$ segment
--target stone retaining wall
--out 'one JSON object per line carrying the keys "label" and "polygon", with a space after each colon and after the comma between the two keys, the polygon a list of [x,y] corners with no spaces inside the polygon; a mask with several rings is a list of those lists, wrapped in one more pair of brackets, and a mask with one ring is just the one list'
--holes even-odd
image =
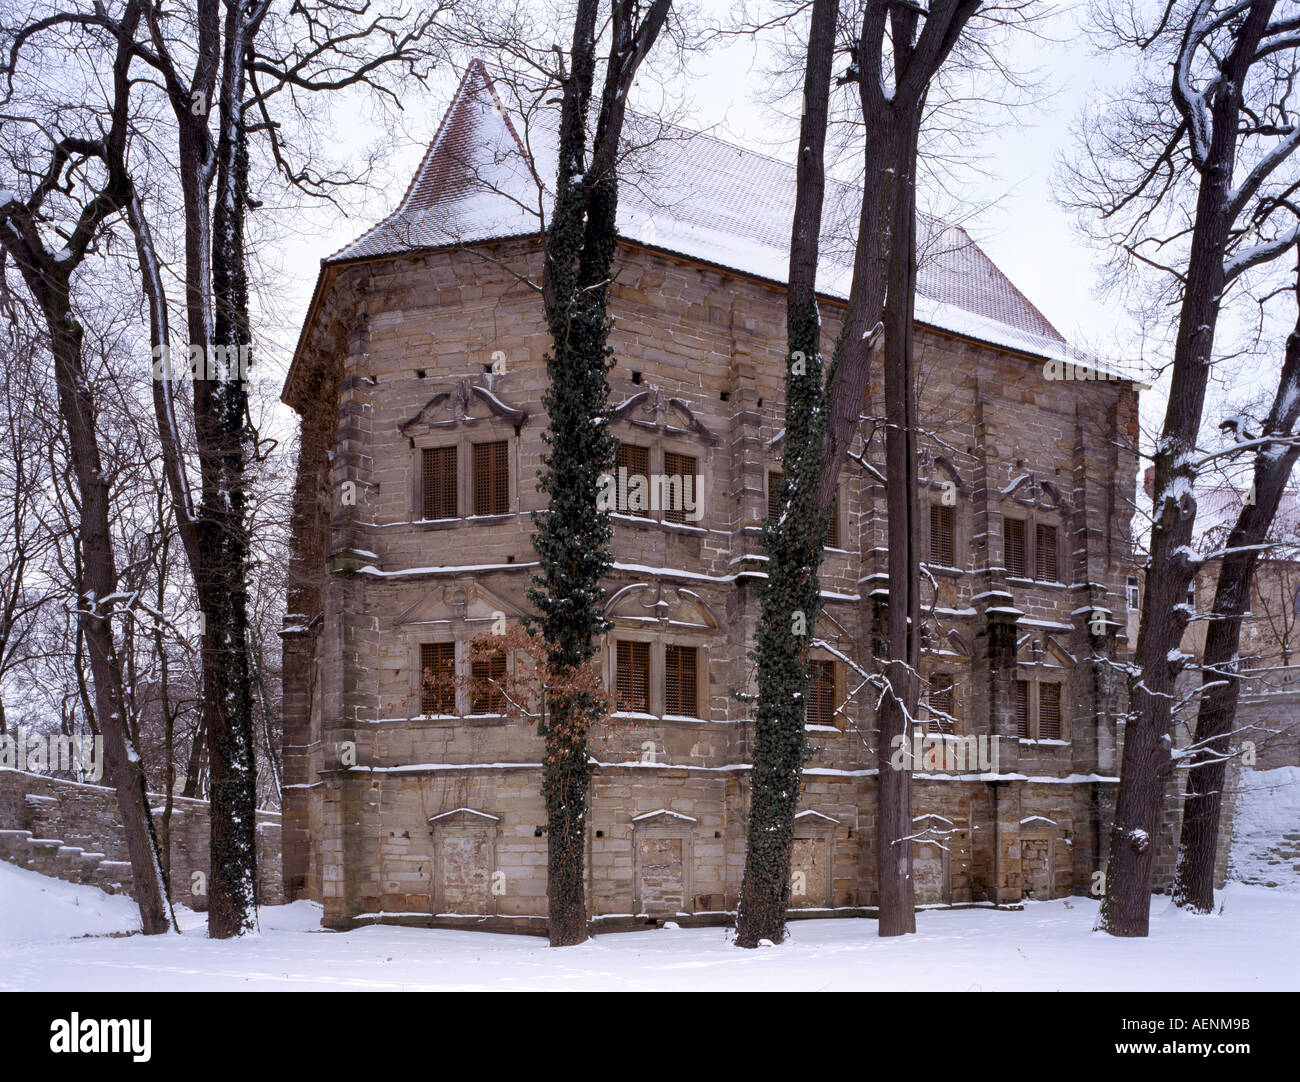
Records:
{"label": "stone retaining wall", "polygon": [[[0,858],[68,881],[94,884],[112,893],[130,893],[131,877],[125,837],[113,788],[73,782],[0,767]],[[209,869],[209,806],[206,801],[175,797],[170,824],[170,870],[173,900],[197,910],[206,910]],[[271,905],[283,903],[280,813],[259,810],[257,830],[258,887],[261,904]],[[149,794],[156,825],[161,833],[162,794]]]}

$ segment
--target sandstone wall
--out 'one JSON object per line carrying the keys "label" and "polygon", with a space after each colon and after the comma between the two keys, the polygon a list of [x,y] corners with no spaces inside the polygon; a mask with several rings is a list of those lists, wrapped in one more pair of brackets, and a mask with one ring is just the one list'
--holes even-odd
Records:
{"label": "sandstone wall", "polygon": [[[0,857],[70,881],[92,883],[112,892],[131,892],[131,873],[115,792],[111,788],[74,782],[0,767]],[[201,889],[209,874],[209,806],[206,801],[178,797],[174,798],[170,827],[170,871],[173,900],[199,910],[207,909],[206,889]],[[257,812],[258,889],[261,904],[274,905],[284,902],[279,812]],[[162,795],[150,794],[155,826],[161,831]]]}

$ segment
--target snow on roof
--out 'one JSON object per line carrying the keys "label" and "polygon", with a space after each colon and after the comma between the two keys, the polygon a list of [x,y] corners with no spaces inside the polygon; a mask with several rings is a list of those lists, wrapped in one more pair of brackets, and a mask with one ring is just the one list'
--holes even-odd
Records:
{"label": "snow on roof", "polygon": [[[1203,552],[1223,547],[1241,509],[1249,488],[1239,490],[1230,486],[1218,486],[1196,491],[1197,510],[1195,527]],[[1285,547],[1272,552],[1274,558],[1293,558],[1300,546],[1300,495],[1289,490],[1283,492],[1268,538]]]}
{"label": "snow on roof", "polygon": [[[329,264],[539,233],[555,172],[558,112],[554,107],[533,111],[525,125],[523,109],[502,99],[509,89],[492,81],[482,62],[472,61],[401,203],[392,214],[324,262]],[[628,155],[620,168],[619,229],[621,238],[780,283],[787,280],[789,239],[796,178],[794,165],[706,135],[628,115],[631,141],[651,130],[659,136]],[[1061,334],[960,227],[924,217],[918,224],[918,289],[916,319],[941,329],[1041,357],[1085,363],[1107,370],[1096,359],[1069,346]],[[852,186],[828,179],[818,288],[824,295],[847,299],[860,193]]]}

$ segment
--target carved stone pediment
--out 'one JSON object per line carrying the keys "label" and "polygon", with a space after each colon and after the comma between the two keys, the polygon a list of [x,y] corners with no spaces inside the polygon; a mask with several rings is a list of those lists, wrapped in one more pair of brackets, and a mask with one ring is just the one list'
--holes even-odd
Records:
{"label": "carved stone pediment", "polygon": [[399,431],[409,437],[463,424],[468,426],[498,418],[516,426],[526,423],[529,415],[526,410],[508,404],[500,395],[495,387],[497,380],[491,373],[484,373],[481,383],[462,378],[450,387],[434,394],[416,415],[401,425]]}
{"label": "carved stone pediment", "polygon": [[1022,664],[1035,665],[1045,664],[1071,669],[1077,664],[1077,660],[1062,644],[1055,636],[1049,633],[1044,635],[1026,634],[1017,641],[1017,658]]}
{"label": "carved stone pediment", "polygon": [[1039,478],[1034,474],[1021,472],[1016,474],[1007,485],[1000,490],[999,496],[1001,500],[1014,502],[1023,506],[1041,510],[1068,513],[1070,509],[1069,504],[1061,491],[1053,482]]}
{"label": "carved stone pediment", "polygon": [[452,627],[474,634],[485,632],[504,613],[507,618],[513,620],[525,615],[516,605],[496,595],[478,583],[448,583],[434,586],[419,600],[402,613],[394,622],[394,629],[408,629],[438,627]]}
{"label": "carved stone pediment", "polygon": [[606,614],[618,624],[652,626],[665,630],[709,632],[718,630],[719,621],[708,604],[697,594],[689,589],[662,584],[637,583],[626,586],[614,593],[606,605]]}
{"label": "carved stone pediment", "polygon": [[611,421],[622,420],[635,427],[662,434],[694,437],[709,445],[717,445],[719,437],[713,433],[697,418],[684,400],[676,397],[665,397],[660,388],[649,388],[632,395],[621,403],[612,408]]}
{"label": "carved stone pediment", "polygon": [[500,823],[500,817],[483,811],[467,807],[461,807],[432,816],[428,820],[429,825],[458,825],[490,827]]}
{"label": "carved stone pediment", "polygon": [[697,818],[664,808],[632,817],[631,821],[639,828],[651,826],[666,826],[685,827],[698,822]]}

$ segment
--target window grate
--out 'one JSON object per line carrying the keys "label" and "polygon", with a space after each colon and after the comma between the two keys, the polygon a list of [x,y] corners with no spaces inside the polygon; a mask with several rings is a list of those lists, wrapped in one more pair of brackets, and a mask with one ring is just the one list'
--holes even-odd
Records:
{"label": "window grate", "polygon": [[1059,581],[1059,568],[1057,538],[1058,534],[1057,527],[1039,524],[1036,528],[1036,577],[1039,581],[1054,582]]}
{"label": "window grate", "polygon": [[930,565],[945,567],[954,567],[954,508],[939,504],[932,504],[930,518]]}
{"label": "window grate", "polygon": [[814,660],[810,662],[811,679],[809,684],[805,718],[807,725],[829,726],[835,724],[835,663],[828,660]]}
{"label": "window grate", "polygon": [[1003,519],[1004,560],[1008,576],[1024,577],[1026,573],[1026,555],[1025,551],[1026,533],[1026,525],[1023,520],[1011,519]]}
{"label": "window grate", "polygon": [[649,478],[649,448],[621,443],[616,458],[616,467],[615,476],[617,481],[619,467],[627,470],[627,480],[623,495],[628,496],[633,489],[633,478],[640,477],[644,479],[638,487],[644,495],[643,506],[633,509],[625,505],[615,507],[621,513],[644,518],[650,517],[648,502]]}
{"label": "window grate", "polygon": [[953,678],[951,674],[943,673],[936,673],[931,676],[929,697],[930,713],[930,728],[938,732],[951,735],[956,731],[953,720],[954,692]]}
{"label": "window grate", "polygon": [[665,647],[665,713],[693,717],[697,717],[697,681],[696,648],[671,644]]}
{"label": "window grate", "polygon": [[457,447],[426,448],[423,452],[422,491],[424,519],[445,519],[458,517],[457,482]]}
{"label": "window grate", "polygon": [[496,515],[509,513],[509,473],[508,440],[473,445],[474,467],[473,489],[474,493],[474,515]]}
{"label": "window grate", "polygon": [[1020,739],[1030,739],[1029,698],[1029,681],[1017,680],[1015,684],[1015,700],[1017,735]]}
{"label": "window grate", "polygon": [[698,510],[698,488],[697,461],[695,457],[674,452],[665,452],[664,521],[681,524],[687,523],[686,503]]}
{"label": "window grate", "polygon": [[471,674],[473,689],[471,712],[475,714],[496,714],[501,712],[505,704],[505,698],[502,686],[506,673],[506,658],[503,651],[490,657],[473,661],[471,667]]}
{"label": "window grate", "polygon": [[642,642],[618,641],[616,649],[616,698],[617,708],[622,711],[649,712],[649,644]]}
{"label": "window grate", "polygon": [[1039,683],[1039,697],[1038,740],[1061,740],[1061,724],[1060,707],[1061,685],[1056,683]]}
{"label": "window grate", "polygon": [[451,642],[421,643],[421,713],[426,714],[451,714],[455,712],[456,691],[455,684],[455,644]]}

